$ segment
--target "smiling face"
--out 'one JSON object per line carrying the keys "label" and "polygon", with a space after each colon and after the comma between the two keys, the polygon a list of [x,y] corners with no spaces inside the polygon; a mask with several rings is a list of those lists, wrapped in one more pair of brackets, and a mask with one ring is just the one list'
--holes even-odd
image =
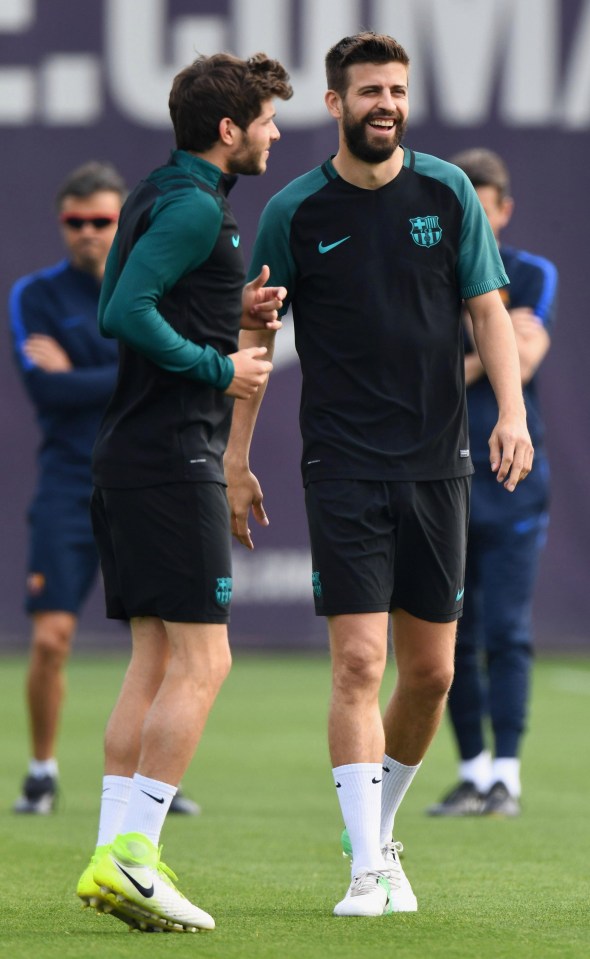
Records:
{"label": "smiling face", "polygon": [[257,175],[265,172],[271,145],[280,138],[280,134],[274,121],[275,115],[274,103],[272,99],[263,102],[260,115],[244,130],[238,130],[239,140],[233,154],[227,158],[227,172],[234,174]]}
{"label": "smiling face", "polygon": [[333,91],[329,91],[327,103],[330,110],[340,121],[343,140],[351,154],[366,163],[375,164],[384,162],[391,157],[401,142],[406,130],[408,114],[408,75],[406,66],[395,61],[382,64],[365,63],[353,64],[348,69],[348,87],[342,99]]}

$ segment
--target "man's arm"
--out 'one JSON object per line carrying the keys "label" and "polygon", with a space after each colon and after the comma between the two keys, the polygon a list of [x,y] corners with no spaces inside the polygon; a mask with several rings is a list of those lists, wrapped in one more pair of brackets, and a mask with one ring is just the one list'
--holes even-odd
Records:
{"label": "man's arm", "polygon": [[[521,307],[509,311],[514,330],[519,358],[521,374],[521,382],[524,386],[530,381],[539,367],[550,347],[550,336],[541,321],[530,307]],[[476,349],[465,355],[465,379],[467,388],[485,374],[485,370]],[[469,315],[466,322],[468,336],[473,342],[473,330]]]}
{"label": "man's arm", "polygon": [[474,340],[480,357],[495,394],[499,412],[498,420],[489,440],[491,469],[497,473],[498,482],[503,482],[506,489],[512,493],[520,480],[525,478],[531,470],[534,452],[526,424],[526,411],[522,394],[520,364],[514,331],[510,317],[503,305],[498,291],[491,291],[480,296],[472,297],[465,301],[473,323]]}
{"label": "man's arm", "polygon": [[[225,474],[228,486],[227,492],[231,513],[232,532],[239,542],[249,549],[254,548],[248,524],[250,508],[258,523],[264,526],[268,525],[268,520],[262,504],[263,496],[259,482],[250,469],[249,460],[250,447],[258,414],[268,381],[268,377],[255,394],[248,399],[236,402],[234,406],[230,435],[224,459]],[[272,360],[276,332],[273,330],[241,331],[239,343],[240,349],[254,347],[267,347],[266,360]]]}

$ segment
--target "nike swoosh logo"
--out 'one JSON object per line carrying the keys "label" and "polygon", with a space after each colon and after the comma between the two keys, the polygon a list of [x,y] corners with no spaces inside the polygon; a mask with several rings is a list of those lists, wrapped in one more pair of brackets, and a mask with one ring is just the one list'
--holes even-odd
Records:
{"label": "nike swoosh logo", "polygon": [[240,236],[238,235],[232,235],[232,243],[234,247],[234,248],[238,248],[240,243]]}
{"label": "nike swoosh logo", "polygon": [[141,790],[144,794],[150,798],[151,798],[156,802],[160,804],[164,804],[164,798],[162,797],[157,797],[143,790]]}
{"label": "nike swoosh logo", "polygon": [[462,588],[457,592],[456,596],[456,600],[454,601],[458,602],[463,598],[464,592],[464,588]]}
{"label": "nike swoosh logo", "polygon": [[318,250],[320,254],[324,254],[332,250],[337,247],[352,237],[349,235],[333,243],[325,245],[321,240],[318,246]]}
{"label": "nike swoosh logo", "polygon": [[377,784],[383,781],[374,777],[372,778],[372,782],[373,784]]}
{"label": "nike swoosh logo", "polygon": [[335,784],[336,788],[341,788],[341,783],[337,782]]}
{"label": "nike swoosh logo", "polygon": [[382,766],[383,771],[387,773],[391,772],[390,771],[390,768],[385,766]]}
{"label": "nike swoosh logo", "polygon": [[117,866],[122,873],[132,884],[136,888],[138,892],[146,898],[151,898],[154,894],[154,887],[153,882],[150,887],[144,887],[117,862],[116,863]]}

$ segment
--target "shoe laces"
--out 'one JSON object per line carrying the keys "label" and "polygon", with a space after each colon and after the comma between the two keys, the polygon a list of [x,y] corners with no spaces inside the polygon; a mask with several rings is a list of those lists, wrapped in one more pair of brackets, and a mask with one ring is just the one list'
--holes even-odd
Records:
{"label": "shoe laces", "polygon": [[399,856],[403,851],[403,845],[401,842],[392,840],[383,846],[383,854],[387,865],[385,871],[393,888],[400,888],[403,881],[403,871],[399,860]]}
{"label": "shoe laces", "polygon": [[178,881],[178,878],[174,871],[166,864],[161,859],[163,847],[162,844],[158,849],[158,854],[156,866],[158,872],[163,874],[164,880],[170,885],[172,885]]}
{"label": "shoe laces", "polygon": [[382,870],[362,870],[352,878],[350,893],[351,896],[357,896],[373,892],[386,871]]}

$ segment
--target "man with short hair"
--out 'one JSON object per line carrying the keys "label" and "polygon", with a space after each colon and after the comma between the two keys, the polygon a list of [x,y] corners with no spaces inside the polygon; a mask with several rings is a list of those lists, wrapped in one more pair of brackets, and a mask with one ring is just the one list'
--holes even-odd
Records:
{"label": "man with short hair", "polygon": [[100,331],[120,341],[118,382],[103,419],[94,450],[92,516],[103,572],[108,617],[130,619],[133,649],[129,667],[105,734],[105,766],[97,848],[76,889],[83,901],[142,930],[188,931],[215,928],[214,919],[178,892],[168,868],[160,862],[159,837],[171,801],[201,737],[209,711],[231,666],[227,630],[232,589],[231,532],[222,461],[235,400],[244,401],[263,385],[271,368],[264,348],[238,349],[239,327],[278,329],[277,310],[287,292],[281,287],[265,288],[268,267],[246,286],[239,230],[226,197],[238,174],[263,174],[271,147],[278,139],[273,98],[289,99],[292,92],[283,66],[261,53],[246,61],[225,53],[197,59],[174,78],[169,104],[177,145],[168,163],[142,180],[126,201],[108,260],[99,311]]}
{"label": "man with short hair", "polygon": [[[459,753],[459,783],[427,811],[434,816],[488,815],[514,817],[521,813],[520,749],[526,721],[533,648],[531,619],[533,596],[541,551],[546,540],[549,500],[549,472],[537,372],[550,347],[557,302],[558,275],[555,265],[543,257],[502,244],[501,235],[511,218],[514,206],[508,169],[500,156],[485,148],[472,148],[455,155],[451,160],[465,172],[476,190],[493,231],[510,285],[500,291],[513,323],[519,355],[528,426],[535,448],[535,469],[516,497],[503,497],[485,467],[488,435],[494,412],[494,395],[475,345],[468,317],[465,371],[472,457],[476,469],[472,486],[463,616],[457,639],[454,680],[449,695],[449,713]],[[492,749],[486,747],[488,724],[491,731]]]}
{"label": "man with short hair", "polygon": [[93,161],[71,170],[57,192],[56,208],[67,259],[19,279],[10,293],[10,317],[15,359],[26,390],[35,410],[42,437],[38,455],[38,479],[28,516],[30,533],[25,607],[32,620],[32,639],[27,681],[27,696],[32,754],[22,793],[13,808],[16,813],[45,814],[54,810],[58,785],[56,748],[59,720],[65,692],[64,669],[77,625],[79,611],[95,581],[98,569],[98,556],[90,522],[91,453],[101,417],[116,380],[117,346],[101,337],[97,328],[98,301],[106,260],[116,229],[120,210],[126,191],[124,180],[111,164]]}
{"label": "man with short hair", "polygon": [[[393,818],[438,728],[453,675],[456,620],[461,615],[471,463],[467,431],[460,304],[464,298],[473,320],[475,338],[500,411],[490,437],[490,465],[496,479],[512,492],[532,467],[533,450],[527,430],[513,329],[497,290],[507,283],[492,232],[468,179],[454,166],[402,146],[408,115],[408,55],[392,37],[364,33],[341,40],[327,53],[327,108],[339,128],[338,153],[273,196],[261,218],[250,273],[255,277],[262,263],[270,265],[271,281],[289,289],[283,308],[291,304],[303,379],[300,421],[303,439],[302,467],[313,560],[313,590],[316,612],[327,617],[333,668],[329,739],[334,781],[352,853],[352,880],[345,897],[333,908],[336,916],[373,916],[417,909],[417,900],[399,862],[400,844],[392,838]],[[264,524],[261,489],[248,464],[249,446],[263,390],[236,410],[225,460],[235,536],[250,549],[249,510]],[[387,633],[390,614],[398,675],[395,690],[382,719],[378,701],[387,655]],[[266,345],[272,355],[273,331],[242,333],[242,346]]]}

